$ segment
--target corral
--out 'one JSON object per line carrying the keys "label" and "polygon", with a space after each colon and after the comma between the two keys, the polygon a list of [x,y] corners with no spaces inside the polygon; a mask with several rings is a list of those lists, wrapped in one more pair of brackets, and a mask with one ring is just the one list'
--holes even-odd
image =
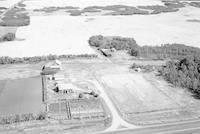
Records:
{"label": "corral", "polygon": [[[96,89],[92,89],[92,88],[89,83],[85,83],[86,88],[83,88],[78,85],[75,85],[76,81],[72,83],[68,75],[66,75],[64,71],[60,61],[56,60],[57,61],[51,62],[43,66],[42,71],[42,79],[43,101],[46,105],[46,111],[48,115],[49,118],[59,120],[87,120],[91,121],[100,120],[106,120],[110,118],[106,110],[105,111],[106,108],[104,104],[103,106],[103,101],[100,97],[99,99],[97,92],[96,94]],[[49,73],[48,74],[44,72],[46,72],[46,69]],[[50,70],[55,70],[53,71]]]}
{"label": "corral", "polygon": [[54,103],[50,103],[49,106],[49,113],[52,118],[59,119],[66,119],[71,120],[69,119],[78,120],[91,120],[105,118],[106,116],[106,114],[103,108],[101,102],[100,104],[100,100],[96,99],[79,99],[75,100],[69,100],[61,102]]}

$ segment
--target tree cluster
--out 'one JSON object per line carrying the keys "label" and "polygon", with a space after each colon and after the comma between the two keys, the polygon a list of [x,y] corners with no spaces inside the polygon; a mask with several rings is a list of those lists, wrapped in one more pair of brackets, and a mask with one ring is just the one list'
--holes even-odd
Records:
{"label": "tree cluster", "polygon": [[[138,56],[143,57],[147,57],[153,59],[164,59],[168,58],[172,59],[180,59],[187,56],[195,56],[200,54],[200,49],[195,47],[188,46],[181,44],[163,44],[165,45],[157,46],[145,46],[136,48],[132,48],[138,53]],[[132,55],[135,53],[131,53]]]}
{"label": "tree cluster", "polygon": [[171,83],[176,86],[187,88],[191,90],[194,93],[198,95],[200,95],[200,59],[199,57],[191,56],[189,57],[183,58],[182,60],[176,61],[171,61],[167,62],[166,66],[162,68],[161,73],[164,78]]}
{"label": "tree cluster", "polygon": [[193,56],[200,55],[200,49],[196,47],[187,46],[182,44],[175,44],[177,43],[171,44],[166,44],[159,46],[138,46],[134,38],[115,37],[111,36],[107,36],[97,35],[98,36],[94,36],[90,37],[89,42],[90,46],[107,49],[115,48],[117,50],[126,50],[128,51],[130,55],[135,56],[146,58],[155,59],[167,59],[165,58],[172,59],[180,59],[187,56]]}
{"label": "tree cluster", "polygon": [[89,42],[90,46],[93,46],[99,48],[103,48],[108,49],[115,48],[117,50],[131,50],[129,49],[134,48],[138,46],[136,42],[133,38],[127,38],[115,36],[109,36],[105,37],[101,35],[96,35],[98,36],[94,36],[90,37]]}
{"label": "tree cluster", "polygon": [[19,57],[14,58],[6,56],[4,56],[0,57],[0,64],[9,64],[24,63],[36,63],[42,61],[49,61],[57,59],[68,59],[83,58],[95,58],[98,56],[94,54],[89,54],[73,55],[53,55],[52,54],[45,56],[41,56],[27,57],[17,58]]}

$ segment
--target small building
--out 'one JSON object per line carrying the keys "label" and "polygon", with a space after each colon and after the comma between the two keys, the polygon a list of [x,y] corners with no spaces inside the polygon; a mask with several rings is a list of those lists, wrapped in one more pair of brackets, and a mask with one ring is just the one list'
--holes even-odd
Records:
{"label": "small building", "polygon": [[47,75],[54,74],[60,71],[61,69],[62,71],[61,62],[59,60],[55,60],[55,61],[47,63],[47,64],[42,67],[42,71],[41,74],[43,75]]}

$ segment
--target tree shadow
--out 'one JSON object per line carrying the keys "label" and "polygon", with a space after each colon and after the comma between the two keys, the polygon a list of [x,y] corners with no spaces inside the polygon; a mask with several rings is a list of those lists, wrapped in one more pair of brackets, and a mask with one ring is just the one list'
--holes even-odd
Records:
{"label": "tree shadow", "polygon": [[199,100],[200,98],[200,94],[198,92],[189,90],[191,92],[191,96],[194,98]]}
{"label": "tree shadow", "polygon": [[192,97],[194,97],[194,98],[199,100],[200,99],[200,95],[196,94],[193,94]]}

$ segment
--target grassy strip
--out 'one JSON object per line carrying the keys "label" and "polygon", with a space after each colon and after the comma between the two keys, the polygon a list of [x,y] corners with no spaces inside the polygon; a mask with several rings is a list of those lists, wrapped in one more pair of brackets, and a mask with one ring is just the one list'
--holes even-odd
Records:
{"label": "grassy strip", "polygon": [[8,116],[4,116],[0,117],[0,125],[4,125],[9,124],[23,122],[37,120],[45,120],[46,118],[46,113],[42,112],[38,114],[29,113],[27,114],[17,114]]}
{"label": "grassy strip", "polygon": [[43,61],[49,61],[57,59],[69,59],[84,58],[95,58],[98,56],[94,54],[82,54],[80,55],[55,55],[39,56],[29,57],[17,58],[13,58],[6,56],[0,57],[0,64],[10,64],[25,63],[35,63]]}

